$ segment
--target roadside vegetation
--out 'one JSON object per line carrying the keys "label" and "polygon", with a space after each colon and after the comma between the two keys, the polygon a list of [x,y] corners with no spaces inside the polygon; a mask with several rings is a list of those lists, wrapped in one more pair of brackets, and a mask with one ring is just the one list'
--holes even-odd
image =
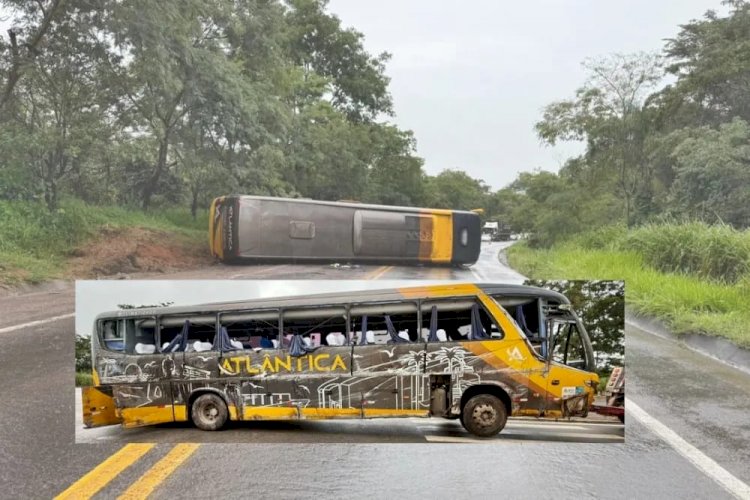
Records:
{"label": "roadside vegetation", "polygon": [[75,366],[76,370],[75,379],[75,387],[89,386],[93,385],[91,350],[90,336],[75,335]]}
{"label": "roadside vegetation", "polygon": [[179,246],[196,247],[207,253],[206,235],[207,217],[204,210],[194,220],[186,208],[166,210],[150,213],[113,206],[90,205],[75,199],[62,200],[58,209],[50,212],[41,204],[30,201],[0,201],[0,283],[13,284],[20,281],[37,282],[54,278],[70,277],[70,273],[74,271],[69,264],[76,257],[82,259],[88,254],[87,243],[97,241],[106,245],[106,238],[129,237],[135,229],[146,231],[148,236],[159,236]]}
{"label": "roadside vegetation", "polygon": [[711,226],[696,222],[683,224],[652,224],[627,232],[624,227],[607,227],[581,234],[547,248],[531,248],[526,241],[508,249],[508,261],[516,269],[534,279],[621,279],[625,281],[625,301],[632,310],[666,321],[675,333],[697,332],[725,338],[750,349],[750,309],[746,303],[750,293],[750,231],[738,231],[726,226]]}

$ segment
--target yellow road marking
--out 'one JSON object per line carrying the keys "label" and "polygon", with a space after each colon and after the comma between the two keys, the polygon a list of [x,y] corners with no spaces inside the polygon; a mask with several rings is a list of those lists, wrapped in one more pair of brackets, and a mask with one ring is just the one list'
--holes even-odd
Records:
{"label": "yellow road marking", "polygon": [[166,455],[145,473],[120,496],[117,500],[128,500],[145,499],[178,467],[187,459],[189,458],[200,445],[196,443],[182,443],[174,446],[170,452]]}
{"label": "yellow road marking", "polygon": [[135,462],[155,446],[155,443],[144,443],[140,444],[130,444],[126,445],[101,463],[57,496],[54,500],[90,498],[105,486],[120,473]]}
{"label": "yellow road marking", "polygon": [[372,280],[376,280],[380,278],[388,272],[392,270],[395,266],[382,266],[377,269],[366,275],[365,279]]}

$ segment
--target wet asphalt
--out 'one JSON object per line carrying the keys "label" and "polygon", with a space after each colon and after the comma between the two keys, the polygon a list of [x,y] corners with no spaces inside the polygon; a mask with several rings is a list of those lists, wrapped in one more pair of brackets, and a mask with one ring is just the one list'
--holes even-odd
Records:
{"label": "wet asphalt", "polygon": [[[614,423],[566,423],[555,426],[526,418],[509,423],[507,435],[479,443],[467,436],[456,422],[422,419],[239,425],[221,433],[199,433],[185,426],[166,426],[130,431],[126,441],[168,441],[155,447],[101,490],[96,498],[117,497],[172,448],[175,441],[241,440],[243,444],[205,443],[156,488],[154,498],[183,498],[200,496],[245,497],[306,497],[320,495],[346,498],[354,495],[449,498],[473,496],[588,498],[732,498],[724,489],[636,419],[627,417],[624,443],[618,443],[623,428]],[[73,285],[58,292],[0,298],[0,493],[0,498],[45,498],[54,496],[120,448],[124,432],[75,445],[76,417],[73,358],[73,317],[4,332],[13,325],[64,315],[73,311]],[[743,482],[750,483],[750,376],[629,325],[626,330],[627,397]],[[337,267],[327,265],[279,266],[221,266],[159,278],[363,279],[367,277],[506,281],[519,282],[520,276],[499,264],[495,256],[502,243],[485,246],[482,258],[474,269],[431,268]]]}

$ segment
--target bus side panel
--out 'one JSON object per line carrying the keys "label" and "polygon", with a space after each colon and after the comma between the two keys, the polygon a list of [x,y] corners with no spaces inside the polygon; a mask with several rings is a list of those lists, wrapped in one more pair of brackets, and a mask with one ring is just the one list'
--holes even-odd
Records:
{"label": "bus side panel", "polygon": [[278,381],[285,382],[285,386],[292,388],[292,395],[301,408],[301,418],[350,418],[359,416],[359,401],[353,401],[346,389],[346,382],[351,379],[352,361],[352,345],[336,346],[329,346],[323,345],[306,355],[297,358],[293,358],[291,378],[291,384],[289,380],[290,375],[283,373],[278,373]]}
{"label": "bus side panel", "polygon": [[359,402],[363,410],[363,418],[395,416],[427,416],[429,412],[429,386],[424,376],[425,345],[422,341],[413,343],[354,346],[354,365],[353,376],[346,389],[354,403]]}
{"label": "bus side panel", "polygon": [[417,260],[420,255],[420,241],[425,234],[421,234],[422,219],[430,217],[426,215],[372,210],[357,210],[354,214],[353,234],[352,232],[354,256],[388,259],[398,258],[408,260]]}
{"label": "bus side panel", "polygon": [[473,264],[478,260],[481,249],[481,229],[479,216],[473,213],[454,213],[452,215],[452,254],[450,261],[454,264]]}
{"label": "bus side panel", "polygon": [[111,386],[89,386],[82,388],[82,403],[83,419],[84,425],[88,428],[119,424],[121,420],[117,415]]}
{"label": "bus side panel", "polygon": [[235,232],[237,240],[237,255],[240,257],[256,257],[262,255],[262,244],[263,238],[261,233],[262,229],[262,207],[263,201],[259,200],[240,198],[238,202],[239,206],[239,217],[236,218],[235,228]]}
{"label": "bus side panel", "polygon": [[115,403],[117,417],[121,419],[124,427],[128,428],[174,421],[171,385],[169,377],[173,376],[174,361],[171,356],[165,358],[162,354],[150,355],[101,354],[99,364],[102,368],[98,374],[103,384],[112,385],[112,393]]}
{"label": "bus side panel", "polygon": [[349,258],[353,257],[352,239],[353,209],[346,207],[335,207],[320,205],[290,204],[290,220],[287,227],[287,236],[292,242],[293,253],[292,257],[303,259],[310,258]]}
{"label": "bus side panel", "polygon": [[290,214],[289,212],[291,204],[286,201],[275,201],[263,200],[261,203],[260,218],[261,216],[260,227],[261,236],[259,256],[278,257],[285,257],[289,258],[293,255],[292,248],[293,240],[289,238]]}

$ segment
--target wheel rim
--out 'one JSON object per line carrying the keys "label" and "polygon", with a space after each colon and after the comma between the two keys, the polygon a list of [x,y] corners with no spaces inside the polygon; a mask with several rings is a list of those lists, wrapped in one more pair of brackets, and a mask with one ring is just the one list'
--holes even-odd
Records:
{"label": "wheel rim", "polygon": [[498,417],[497,410],[492,405],[486,404],[480,404],[475,407],[472,412],[472,420],[480,427],[485,428],[493,426],[496,422]]}
{"label": "wheel rim", "polygon": [[202,414],[204,419],[209,422],[214,422],[217,418],[219,413],[218,408],[212,404],[208,404],[204,406]]}

